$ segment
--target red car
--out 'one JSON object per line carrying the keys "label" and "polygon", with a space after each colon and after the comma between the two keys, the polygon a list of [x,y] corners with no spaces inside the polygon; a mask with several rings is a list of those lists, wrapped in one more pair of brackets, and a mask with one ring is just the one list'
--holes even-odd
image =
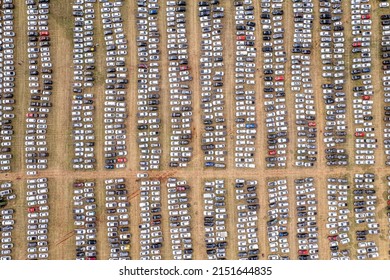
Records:
{"label": "red car", "polygon": [[354,47],[359,47],[363,44],[360,42],[353,42],[352,45]]}
{"label": "red car", "polygon": [[26,117],[33,117],[33,113],[26,113]]}
{"label": "red car", "polygon": [[152,220],[151,223],[151,225],[160,225],[161,224],[161,220]]}
{"label": "red car", "polygon": [[370,19],[371,18],[370,14],[364,14],[366,15],[363,15],[362,14],[361,19]]}
{"label": "red car", "polygon": [[308,125],[311,126],[316,126],[316,122],[309,122]]}
{"label": "red car", "polygon": [[299,250],[298,253],[300,255],[308,255],[309,251],[308,253],[308,250]]}
{"label": "red car", "polygon": [[361,98],[364,100],[370,100],[370,96],[366,95],[365,95]]}
{"label": "red car", "polygon": [[49,32],[47,31],[41,31],[39,32],[40,36],[49,36]]}
{"label": "red car", "polygon": [[242,36],[237,36],[236,39],[238,41],[242,41],[246,40],[246,36],[244,35],[240,35]]}
{"label": "red car", "polygon": [[179,191],[185,191],[186,189],[186,188],[182,186],[180,186],[176,187],[176,190]]}
{"label": "red car", "polygon": [[271,155],[275,155],[276,154],[276,150],[269,150],[268,154]]}
{"label": "red car", "polygon": [[119,163],[123,163],[127,162],[127,159],[125,158],[118,158],[117,161]]}
{"label": "red car", "polygon": [[329,236],[327,237],[329,241],[337,241],[337,237],[339,236],[336,235],[332,235],[334,236]]}
{"label": "red car", "polygon": [[364,137],[365,135],[365,133],[363,132],[355,132],[355,136],[358,137]]}
{"label": "red car", "polygon": [[38,210],[37,209],[36,207],[29,207],[28,210],[29,213],[33,213]]}
{"label": "red car", "polygon": [[191,68],[187,65],[184,65],[180,66],[180,71],[188,70]]}
{"label": "red car", "polygon": [[87,257],[86,260],[97,260],[97,258],[95,257]]}
{"label": "red car", "polygon": [[275,81],[283,81],[284,80],[284,76],[276,76],[275,79]]}

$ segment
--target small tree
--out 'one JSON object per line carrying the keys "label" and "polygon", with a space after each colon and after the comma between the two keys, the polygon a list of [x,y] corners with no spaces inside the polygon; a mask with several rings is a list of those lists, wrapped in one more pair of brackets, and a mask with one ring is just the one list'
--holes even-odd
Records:
{"label": "small tree", "polygon": [[7,205],[7,201],[2,199],[1,197],[0,200],[0,208],[5,207]]}

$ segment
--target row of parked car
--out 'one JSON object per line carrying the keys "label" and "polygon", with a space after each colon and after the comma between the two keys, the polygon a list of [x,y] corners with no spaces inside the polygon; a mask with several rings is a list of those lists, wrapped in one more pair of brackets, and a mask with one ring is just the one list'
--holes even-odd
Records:
{"label": "row of parked car", "polygon": [[221,38],[223,29],[224,10],[219,1],[209,1],[198,1],[199,19],[200,17],[201,37],[200,70],[201,104],[203,125],[202,136],[202,149],[204,153],[204,166],[209,167],[224,168],[226,163],[226,157],[227,153],[226,142],[227,133],[226,128],[225,108],[224,81],[223,47]]}
{"label": "row of parked car", "polygon": [[15,116],[13,113],[15,101],[14,94],[15,71],[13,55],[15,46],[14,41],[14,33],[13,29],[14,25],[13,9],[14,7],[13,0],[3,1],[2,10],[2,14],[0,18],[0,31],[2,35],[1,41],[0,52],[1,56],[0,59],[1,66],[0,67],[1,72],[0,79],[2,90],[0,94],[0,172],[6,172],[11,170],[12,148],[12,140],[14,132],[12,122]]}
{"label": "row of parked car", "polygon": [[14,214],[15,210],[7,204],[12,200],[16,198],[16,196],[13,192],[12,185],[12,181],[0,181],[0,230],[1,234],[0,247],[0,260],[12,260],[12,251],[13,245],[12,238],[13,226],[15,223],[14,218]]}
{"label": "row of parked car", "polygon": [[358,246],[357,251],[358,254],[357,259],[360,260],[364,260],[368,258],[368,259],[377,258],[379,257],[379,249],[375,241],[370,241],[366,242],[362,241],[364,242],[358,242]]}
{"label": "row of parked car", "polygon": [[75,230],[74,228],[76,249],[75,256],[75,260],[97,260],[97,223],[96,210],[97,206],[95,196],[95,181],[90,181],[76,180],[73,184],[73,215]]}
{"label": "row of parked car", "polygon": [[365,174],[356,173],[354,177],[353,203],[355,216],[355,222],[357,225],[356,237],[359,242],[357,250],[357,259],[361,260],[364,259],[378,258],[379,256],[378,248],[375,242],[371,239],[369,235],[380,235],[380,226],[376,219],[376,209],[377,201],[376,188],[374,183],[375,181],[375,174],[371,173],[363,173]]}
{"label": "row of parked car", "polygon": [[228,242],[227,241],[228,233],[226,227],[226,222],[228,217],[226,207],[226,192],[224,180],[217,179],[212,181],[206,181],[204,184],[203,200],[204,198],[204,217],[205,241],[207,258],[211,260],[219,259],[218,260],[226,259],[226,250]]}
{"label": "row of parked car", "polygon": [[384,152],[386,156],[385,164],[390,166],[390,103],[390,49],[390,14],[384,14],[380,16],[381,20],[382,27],[381,36],[381,48],[382,68],[383,72],[382,83],[384,93],[384,104],[385,102],[383,120],[385,128],[384,129]]}
{"label": "row of parked car", "polygon": [[351,192],[347,177],[343,177],[331,177],[327,179],[327,194],[328,216],[326,226],[329,233],[327,237],[330,249],[330,260],[346,260],[350,259],[351,237],[349,223],[352,217],[352,213],[349,209],[348,200],[351,196]]}
{"label": "row of parked car", "polygon": [[[105,91],[104,113],[105,135],[104,147],[105,169],[114,169],[125,168],[127,160],[126,133],[127,129],[126,120],[128,116],[126,99],[128,79],[126,58],[127,54],[128,44],[123,26],[123,20],[121,12],[122,1],[117,0],[112,2],[104,1],[100,9],[100,14],[103,25],[104,42],[106,53],[106,68]],[[95,62],[92,59],[91,63]]]}
{"label": "row of parked car", "polygon": [[223,48],[221,38],[223,28],[224,8],[219,5],[219,1],[200,1],[198,4],[202,42],[201,40],[200,73],[200,82],[202,93],[201,106],[204,129],[202,135],[202,149],[204,153],[204,166],[209,167],[224,168],[226,165],[225,161],[227,152],[226,147],[226,122],[224,110],[225,98],[223,88],[224,71],[223,56]]}
{"label": "row of parked car", "polygon": [[191,188],[185,180],[181,180],[177,178],[169,177],[167,183],[168,199],[169,221],[169,229],[173,259],[178,259],[191,260],[193,257],[193,244],[191,234],[191,206],[189,198],[189,193]]}
{"label": "row of parked car", "polygon": [[317,191],[315,186],[314,177],[306,177],[294,180],[296,197],[297,223],[298,254],[298,259],[307,260],[314,260],[319,259],[319,237],[317,219],[317,207],[318,201],[316,197]]}
{"label": "row of parked car", "polygon": [[[160,88],[160,72],[160,33],[156,16],[149,16],[149,18],[141,19],[137,20],[137,24],[138,36],[143,40],[137,42],[138,56],[138,72],[137,76],[138,80],[138,111],[137,115],[139,122],[146,122],[138,126],[138,136],[137,140],[140,151],[140,157],[139,168],[144,171],[152,169],[159,169],[161,156],[160,137],[160,118],[159,114],[160,102],[160,94],[149,91],[151,87]],[[150,13],[151,10],[158,11],[159,7],[157,1],[149,2],[147,9],[146,6],[148,1],[138,1],[138,12],[145,15]],[[157,123],[154,125],[151,123]]]}
{"label": "row of parked car", "polygon": [[371,6],[368,0],[351,0],[351,20],[353,41],[352,46],[352,59],[351,76],[354,94],[353,103],[355,131],[355,164],[362,165],[371,165],[375,164],[375,158],[374,151],[377,147],[373,122],[373,115],[372,111],[374,91],[373,90],[371,70],[371,37],[372,33]]}
{"label": "row of parked car", "polygon": [[236,223],[238,243],[238,253],[237,257],[242,260],[255,260],[259,259],[260,250],[258,233],[259,227],[259,210],[260,208],[259,199],[257,195],[257,187],[258,183],[257,180],[246,180],[239,178],[235,180],[235,195],[237,214],[237,223]]}
{"label": "row of parked car", "polygon": [[289,202],[288,199],[289,195],[286,179],[281,179],[267,182],[268,199],[267,224],[267,234],[269,249],[271,254],[267,257],[270,259],[274,259],[275,254],[278,259],[282,259],[284,260],[289,259],[290,247],[288,238],[289,234],[287,227],[290,214]]}
{"label": "row of parked car", "polygon": [[256,38],[255,33],[256,25],[252,0],[240,1],[234,2],[235,10],[236,46],[235,67],[235,122],[236,126],[235,157],[235,166],[239,168],[255,168],[256,138],[257,134],[256,103],[256,96],[255,87],[256,81],[255,77],[256,65],[256,50],[255,46]]}
{"label": "row of parked car", "polygon": [[317,139],[316,116],[313,85],[311,75],[311,52],[313,45],[312,38],[313,22],[314,18],[313,9],[314,5],[311,0],[303,0],[302,2],[293,0],[294,24],[293,47],[291,57],[291,71],[292,75],[291,80],[291,90],[295,95],[295,121],[297,132],[297,147],[295,159],[295,165],[303,167],[313,167],[317,159]]}
{"label": "row of parked car", "polygon": [[[390,176],[386,176],[387,186],[388,186],[387,193],[387,199],[386,214],[389,228],[387,232],[387,235],[390,239]],[[390,256],[390,250],[388,252]],[[390,249],[390,247],[388,248]]]}
{"label": "row of parked car", "polygon": [[285,48],[283,16],[284,12],[284,5],[283,1],[277,0],[261,0],[261,15],[262,35],[263,43],[262,47],[264,67],[263,70],[263,88],[264,106],[266,113],[265,123],[267,134],[267,144],[268,154],[266,158],[266,165],[268,168],[279,167],[285,167],[287,158],[288,132],[287,116],[285,92],[285,64],[287,60]]}
{"label": "row of parked car", "polygon": [[48,147],[46,139],[47,125],[47,119],[52,105],[51,96],[53,88],[51,55],[50,48],[50,35],[48,21],[50,12],[49,1],[27,1],[27,34],[28,40],[27,45],[29,70],[28,81],[30,96],[29,106],[26,115],[25,146],[25,164],[28,175],[34,175],[39,170],[46,169],[48,161]]}
{"label": "row of parked car", "polygon": [[170,108],[171,114],[170,119],[171,123],[170,132],[170,167],[186,167],[192,159],[192,117],[193,113],[192,98],[192,91],[190,86],[192,79],[189,61],[188,45],[186,25],[186,1],[167,1],[166,15],[167,21],[167,30],[168,70],[170,101]]}
{"label": "row of parked car", "polygon": [[74,18],[73,37],[73,64],[72,105],[71,110],[73,142],[74,154],[72,160],[72,165],[73,169],[80,170],[84,169],[89,170],[94,169],[96,165],[94,120],[95,100],[93,90],[94,85],[95,55],[96,46],[94,40],[94,32],[95,12],[94,1],[75,0],[72,6],[72,10]]}
{"label": "row of parked car", "polygon": [[[31,179],[27,179],[26,197],[27,205],[27,260],[48,259],[49,255],[48,253],[49,249],[48,239],[49,211],[49,196],[48,179],[43,177],[41,178]],[[13,223],[10,219],[10,224],[12,227]]]}
{"label": "row of parked car", "polygon": [[0,186],[0,199],[5,203],[12,200],[16,199],[16,195],[13,191],[12,186],[12,182],[10,181],[1,181]]}
{"label": "row of parked car", "polygon": [[[110,247],[110,260],[130,260],[130,216],[128,198],[129,194],[127,188],[126,183],[124,178],[116,178],[114,179],[107,179],[104,181],[105,185],[105,195],[107,219],[107,231],[108,243]],[[120,202],[122,206],[119,206]]]}
{"label": "row of parked car", "polygon": [[141,207],[139,228],[140,230],[140,260],[157,260],[161,259],[161,252],[164,242],[163,243],[162,226],[161,203],[161,189],[160,180],[156,179],[149,180],[145,180],[141,181],[140,192],[140,207]]}
{"label": "row of parked car", "polygon": [[327,0],[320,2],[320,18],[321,30],[320,34],[321,40],[320,44],[322,65],[322,77],[327,80],[321,85],[322,89],[322,96],[324,103],[326,113],[325,118],[326,122],[323,134],[323,139],[326,150],[326,162],[328,166],[342,166],[348,164],[348,157],[345,147],[347,133],[346,116],[346,104],[347,100],[344,85],[346,70],[345,57],[345,37],[342,19],[341,0]]}

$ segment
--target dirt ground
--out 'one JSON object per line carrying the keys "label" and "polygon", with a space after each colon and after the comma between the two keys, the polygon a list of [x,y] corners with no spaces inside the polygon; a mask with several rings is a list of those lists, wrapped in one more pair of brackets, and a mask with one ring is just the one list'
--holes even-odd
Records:
{"label": "dirt ground", "polygon": [[[384,99],[380,96],[381,88],[381,72],[379,62],[374,62],[373,82],[375,93],[375,124],[379,147],[376,152],[376,167],[355,166],[352,161],[348,167],[330,168],[326,166],[322,133],[318,132],[318,162],[312,169],[294,167],[295,134],[294,125],[290,126],[289,134],[291,141],[289,145],[287,169],[265,169],[266,146],[263,103],[260,79],[256,86],[258,131],[256,169],[238,169],[234,167],[234,137],[228,138],[228,164],[225,170],[204,169],[200,145],[202,129],[200,105],[199,82],[200,23],[197,14],[197,1],[187,1],[187,32],[192,76],[193,104],[194,158],[187,169],[168,169],[170,124],[169,96],[167,71],[165,2],[160,0],[159,28],[162,35],[160,46],[162,53],[161,103],[163,153],[161,170],[149,172],[149,178],[160,178],[162,189],[162,204],[167,206],[166,178],[172,176],[184,179],[192,186],[190,194],[192,217],[191,223],[194,248],[194,259],[207,259],[204,242],[202,187],[205,180],[224,179],[227,190],[227,207],[229,216],[227,228],[229,235],[227,259],[237,259],[236,216],[236,203],[233,185],[235,178],[258,179],[258,196],[260,200],[259,242],[262,260],[267,257],[269,248],[266,233],[267,206],[268,202],[266,182],[271,179],[287,178],[288,182],[290,210],[295,211],[294,179],[314,176],[317,190],[319,231],[320,259],[329,259],[330,254],[325,225],[328,212],[326,196],[326,179],[332,176],[337,177],[346,176],[351,180],[354,173],[373,172],[377,175],[378,210],[377,219],[381,226],[381,234],[372,238],[379,245],[380,259],[388,259],[388,223],[384,210],[387,203],[383,194],[388,190],[384,178],[390,173],[384,163],[381,119]],[[121,11],[125,20],[124,27],[129,44],[127,61],[129,70],[128,109],[129,115],[127,132],[128,164],[127,169],[108,171],[104,170],[103,145],[104,133],[103,118],[104,82],[104,48],[98,48],[96,55],[98,59],[97,75],[103,78],[97,81],[94,90],[96,97],[95,125],[97,166],[95,171],[72,171],[70,163],[73,151],[71,135],[71,114],[72,50],[71,29],[73,25],[70,1],[52,0],[49,28],[51,33],[54,88],[52,109],[49,117],[48,140],[50,152],[49,168],[37,175],[49,178],[50,201],[49,246],[49,259],[75,259],[75,242],[72,213],[73,181],[77,179],[95,180],[98,209],[98,259],[107,259],[109,255],[105,212],[104,179],[126,177],[130,200],[132,245],[131,259],[139,259],[138,230],[139,216],[139,183],[136,178],[139,157],[136,140],[136,82],[137,61],[135,39],[137,34],[135,17],[136,1],[125,1]],[[16,222],[13,239],[15,243],[13,259],[26,259],[26,227],[27,220],[24,157],[24,136],[25,126],[24,115],[28,108],[27,77],[28,63],[17,64],[16,112],[18,117],[15,126],[14,151],[19,151],[15,154],[12,173],[0,174],[0,180],[11,180],[18,197],[14,205],[16,212]],[[234,34],[234,14],[232,1],[224,1],[225,13],[223,34],[225,71],[224,90],[226,98],[226,117],[229,134],[235,135],[234,112],[234,61],[235,57]],[[312,77],[316,95],[315,103],[319,128],[324,126],[324,108],[320,86],[322,84],[320,54],[317,47],[312,54]],[[17,38],[16,61],[26,61],[26,5],[16,5],[15,19]],[[169,234],[168,209],[163,207],[163,225],[164,245],[162,249],[162,259],[172,259]],[[289,22],[292,17],[292,2],[286,1],[285,6],[286,49],[289,56],[292,45],[293,25]],[[290,259],[297,259],[296,217],[291,217],[289,225]],[[294,98],[289,89],[290,76],[287,71],[286,84],[288,120],[292,125],[294,120]],[[352,136],[352,97],[349,74],[347,77],[347,119],[350,125],[348,131]],[[372,1],[373,10],[373,42],[380,40],[379,33],[380,22],[376,2]],[[319,40],[318,2],[314,1],[315,21],[313,33],[314,41]],[[349,2],[344,2],[345,35],[350,36]],[[255,4],[256,16],[257,49],[261,47],[261,29],[259,19],[259,6]],[[262,77],[262,53],[258,54],[256,79]],[[353,137],[348,137],[347,149],[352,160],[354,153]],[[96,31],[97,37],[103,33],[97,7]],[[379,58],[380,44],[374,44],[372,51],[374,61]],[[354,229],[352,225],[351,232],[352,248],[356,247]],[[351,37],[346,38],[347,53],[350,48]],[[290,69],[290,58],[286,65],[286,70]],[[354,248],[351,253],[357,254]],[[101,37],[98,42],[103,42]]]}

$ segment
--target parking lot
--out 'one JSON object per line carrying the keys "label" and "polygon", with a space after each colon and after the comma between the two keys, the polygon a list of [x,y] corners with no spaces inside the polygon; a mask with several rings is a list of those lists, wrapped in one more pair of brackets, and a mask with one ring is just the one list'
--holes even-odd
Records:
{"label": "parking lot", "polygon": [[[350,186],[347,178],[336,178],[332,177],[327,179],[328,211],[329,209],[326,227],[329,231],[328,239],[331,252],[331,259],[350,259],[351,251],[349,248],[352,238],[349,225],[348,221],[352,215],[352,211],[349,210],[348,204],[346,201],[350,200]],[[347,222],[348,224],[342,224]]]}
{"label": "parking lot", "polygon": [[[287,179],[281,179],[279,180],[267,182],[268,192],[268,198],[269,205],[267,225],[267,231],[268,241],[271,254],[267,256],[269,260],[277,259],[286,260],[290,259],[289,255],[290,251],[289,240],[290,239],[288,229],[288,221],[290,213],[290,207],[288,199]],[[299,238],[298,234],[296,238]]]}
{"label": "parking lot", "polygon": [[[48,182],[47,178],[39,178],[35,179],[27,179],[27,192],[26,196],[27,206],[27,257],[28,260],[40,260],[49,258],[49,244],[48,239],[49,227],[48,229],[49,221],[49,211],[50,207],[49,205]],[[14,223],[9,224],[13,225]]]}
{"label": "parking lot", "polygon": [[238,246],[238,253],[237,255],[238,259],[243,259],[254,260],[259,259],[260,248],[258,232],[258,223],[259,219],[258,214],[260,206],[256,191],[257,189],[257,181],[253,180],[235,179],[235,196],[237,203],[237,222],[236,226],[237,230]]}
{"label": "parking lot", "polygon": [[[370,224],[379,224],[380,235],[388,236],[388,216],[376,214],[374,221],[359,224],[352,205],[375,200],[375,206],[365,219],[373,219],[370,213],[379,213],[387,207],[387,200],[380,195],[387,190],[387,115],[385,53],[387,19],[379,17],[390,13],[376,2],[370,1],[371,8],[361,15],[371,15],[358,25],[371,25],[370,46],[353,39],[353,30],[350,3],[341,3],[344,14],[338,14],[337,2],[313,2],[301,16],[292,3],[274,1],[234,5],[234,1],[199,6],[199,1],[186,1],[186,6],[160,1],[146,1],[146,23],[133,19],[140,5],[135,1],[124,1],[122,6],[103,7],[103,3],[84,1],[84,9],[94,9],[83,15],[84,46],[81,53],[73,38],[79,25],[73,4],[51,1],[47,24],[49,31],[44,30],[45,14],[28,15],[25,3],[13,9],[14,19],[1,27],[14,26],[16,45],[7,36],[3,37],[4,52],[14,44],[14,67],[2,71],[15,71],[15,87],[4,85],[15,92],[13,97],[3,94],[2,99],[15,99],[12,124],[2,117],[2,129],[1,166],[10,166],[12,172],[0,172],[1,182],[10,181],[17,198],[8,202],[14,214],[0,214],[16,220],[11,242],[5,233],[1,244],[13,242],[16,246],[3,255],[18,259],[35,258],[76,259],[78,250],[74,222],[73,210],[74,182],[95,182],[96,233],[88,232],[91,237],[86,252],[95,252],[98,259],[132,258],[171,259],[175,256],[194,259],[223,258],[232,259],[256,257],[266,260],[278,247],[280,258],[298,259],[300,255],[318,255],[319,259],[344,258],[363,258],[388,259],[388,240],[371,233],[366,240],[358,240],[356,231],[375,230]],[[255,226],[265,230],[271,214],[268,183],[286,179],[277,192],[287,191],[288,206],[283,206],[277,211],[289,211],[290,220],[286,230],[278,230],[278,241],[269,241],[268,231],[259,231],[256,237],[239,237],[237,223],[250,223],[255,214],[250,212],[247,222],[237,208],[247,197],[236,200],[236,179],[244,180],[245,196],[250,195],[248,182],[257,181],[255,194],[260,206]],[[27,180],[47,178],[49,215],[47,253],[44,239],[36,249],[28,249],[27,236],[39,236],[44,228],[28,229],[28,217],[27,196],[40,188],[29,190]],[[172,215],[178,233],[171,233],[170,206],[168,194],[168,178],[176,178],[191,187],[187,194],[191,217]],[[354,175],[374,173],[377,199],[356,193]],[[318,226],[318,236],[308,232],[306,247],[298,242],[299,226],[304,215]],[[315,194],[317,210],[310,204],[298,211],[298,192],[313,188],[304,180],[312,177],[315,191],[307,191],[307,195]],[[328,196],[344,197],[343,182],[329,182],[331,178],[348,180],[347,198],[349,206],[328,205]],[[227,218],[222,211],[214,221],[204,214],[207,205],[225,202]],[[124,213],[107,213],[106,203],[119,203],[125,196],[129,204],[117,208]],[[92,59],[95,69],[74,69],[76,56],[83,60]],[[191,247],[180,238],[182,222],[190,224]],[[361,64],[371,54],[371,72],[363,73],[365,66],[357,67],[362,73],[352,73],[354,64]],[[349,230],[336,233],[325,225],[349,221]],[[152,213],[152,208],[141,211],[140,203],[161,203],[161,213]],[[122,26],[101,21],[108,12],[110,19],[123,18]],[[148,233],[139,227],[149,218],[155,228]],[[206,233],[225,236],[225,240],[205,240]],[[331,69],[327,61],[329,53],[340,62]],[[283,237],[279,232],[288,232],[288,253]],[[311,8],[314,15],[312,27],[304,26],[310,18]],[[344,24],[343,34],[335,35],[340,22]],[[200,11],[211,17],[209,21],[201,21]],[[150,190],[141,190],[143,181],[149,181]],[[359,160],[369,164],[375,159],[375,168],[367,168]],[[142,31],[148,31],[147,39],[137,42],[137,36],[146,36]],[[27,119],[36,119],[36,127],[28,126]],[[301,90],[292,91],[295,82],[301,82]],[[251,238],[258,238],[257,246],[248,245]],[[149,173],[149,178],[136,176],[140,171]],[[305,34],[311,34],[312,47],[302,46],[310,42]],[[215,190],[205,191],[206,184],[214,184]],[[356,81],[352,75],[371,75]],[[302,38],[301,47],[295,45],[294,38]],[[140,245],[141,236],[151,242]],[[158,92],[148,91],[151,87],[161,87]],[[272,63],[274,73],[265,72]],[[169,15],[182,20],[168,21]],[[28,28],[37,33],[26,36]],[[127,218],[125,209],[135,214]],[[3,83],[13,82],[4,75]],[[342,87],[335,81],[345,79]],[[29,171],[37,172],[35,176],[26,175]],[[12,154],[11,158],[3,158],[3,154]],[[171,234],[179,234],[179,239],[172,238]],[[219,63],[209,68],[206,63]],[[122,177],[125,183],[114,182]],[[114,188],[107,193],[106,185]],[[185,111],[175,111],[179,105]],[[39,63],[32,63],[37,55]],[[179,64],[187,58],[188,64]],[[377,94],[370,97],[369,90]],[[8,101],[1,106],[11,106]],[[38,108],[36,113],[28,108]],[[118,224],[124,220],[130,224]]]}
{"label": "parking lot", "polygon": [[203,196],[204,202],[204,222],[206,250],[208,259],[226,259],[226,250],[228,242],[227,221],[227,212],[226,193],[224,180],[217,180],[213,181],[206,181],[204,184],[204,192]]}
{"label": "parking lot", "polygon": [[8,205],[12,200],[16,199],[16,195],[13,192],[12,183],[8,181],[2,181],[0,184],[0,204],[4,207],[1,212],[1,225],[3,229],[1,235],[1,245],[0,258],[3,260],[11,260],[13,255],[12,253],[14,245],[12,242],[12,233],[14,229],[14,209]]}
{"label": "parking lot", "polygon": [[14,132],[13,125],[13,119],[15,118],[14,109],[15,100],[14,97],[15,78],[14,55],[15,54],[14,50],[15,46],[14,41],[15,34],[13,30],[14,24],[12,15],[13,1],[7,1],[9,2],[4,8],[3,12],[1,32],[3,34],[1,51],[2,59],[2,72],[3,76],[2,83],[2,94],[0,98],[1,113],[0,132],[2,139],[0,151],[0,171],[11,171],[12,147],[12,139]]}
{"label": "parking lot", "polygon": [[[283,3],[280,1],[271,4],[269,1],[262,1],[261,7],[265,9],[261,16],[263,43],[262,49],[264,58],[263,72],[264,96],[264,107],[266,114],[265,124],[267,132],[268,157],[266,157],[267,167],[285,167],[287,158],[287,146],[289,142],[288,131],[285,84],[287,55],[285,50],[286,46],[284,41],[285,33],[283,18]],[[269,8],[274,8],[271,15]],[[275,51],[275,62],[273,59]]]}
{"label": "parking lot", "polygon": [[75,228],[75,234],[76,247],[75,258],[80,260],[85,259],[97,259],[98,251],[97,253],[96,246],[97,243],[96,236],[97,231],[96,226],[96,209],[97,207],[95,197],[95,181],[90,181],[76,180],[73,184],[73,210],[72,210]]}
{"label": "parking lot", "polygon": [[355,217],[355,221],[358,226],[359,230],[356,231],[356,238],[358,242],[357,259],[370,259],[379,257],[379,250],[376,243],[373,238],[380,233],[380,225],[377,221],[376,216],[377,199],[376,190],[375,175],[372,173],[366,173],[362,174],[355,174],[354,179],[354,194],[353,201]]}
{"label": "parking lot", "polygon": [[[141,248],[140,255],[140,259],[145,260],[151,259],[152,260],[156,260],[161,259],[161,249],[164,245],[162,234],[162,216],[161,194],[160,190],[161,188],[159,180],[147,180],[141,181],[140,192],[140,201],[139,206],[141,210],[139,227],[140,235],[140,242]],[[179,216],[174,216],[176,222],[180,220]],[[171,204],[175,204],[171,201],[167,202]],[[171,245],[175,245],[173,241]]]}
{"label": "parking lot", "polygon": [[117,260],[117,259],[126,260],[130,259],[130,240],[131,236],[129,227],[130,223],[130,217],[129,208],[130,204],[127,200],[128,191],[125,179],[123,178],[116,178],[114,179],[109,179],[105,180],[106,197],[105,198],[106,202],[107,226],[107,237],[110,249],[110,259]]}
{"label": "parking lot", "polygon": [[318,206],[316,182],[315,182],[313,177],[307,177],[294,180],[296,197],[297,223],[298,253],[298,258],[303,260],[308,259],[314,260],[319,259],[319,230],[317,218],[318,212]]}

